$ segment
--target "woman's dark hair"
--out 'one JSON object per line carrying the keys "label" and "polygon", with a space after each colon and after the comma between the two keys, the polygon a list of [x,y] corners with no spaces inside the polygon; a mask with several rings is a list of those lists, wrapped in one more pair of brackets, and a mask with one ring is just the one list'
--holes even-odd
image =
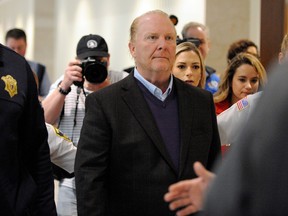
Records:
{"label": "woman's dark hair", "polygon": [[229,50],[228,48],[227,60],[229,64],[233,58],[240,53],[247,52],[247,49],[250,47],[255,47],[258,53],[258,48],[256,44],[252,41],[247,39],[243,39],[236,41],[230,45]]}

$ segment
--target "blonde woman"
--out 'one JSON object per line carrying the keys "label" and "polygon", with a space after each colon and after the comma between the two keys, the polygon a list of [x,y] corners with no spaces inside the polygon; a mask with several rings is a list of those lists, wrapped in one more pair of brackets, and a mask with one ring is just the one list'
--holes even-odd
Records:
{"label": "blonde woman", "polygon": [[266,72],[263,66],[256,56],[246,53],[241,53],[234,57],[226,70],[221,78],[221,82],[218,90],[214,97],[215,106],[217,115],[224,111],[239,100],[245,97],[250,94],[253,94],[258,91],[259,87],[265,84],[267,79]]}
{"label": "blonde woman", "polygon": [[188,83],[193,86],[199,87],[204,89],[206,77],[204,64],[203,61],[200,51],[198,49],[193,43],[189,42],[184,42],[177,45],[176,50],[176,56],[175,63],[174,63],[172,71],[174,76]]}

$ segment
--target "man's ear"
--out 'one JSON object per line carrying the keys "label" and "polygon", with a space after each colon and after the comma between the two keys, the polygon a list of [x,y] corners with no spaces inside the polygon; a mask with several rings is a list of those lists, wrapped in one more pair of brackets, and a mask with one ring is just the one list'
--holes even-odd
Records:
{"label": "man's ear", "polygon": [[210,40],[211,39],[207,39],[208,49],[208,54],[211,48],[212,44]]}
{"label": "man's ear", "polygon": [[107,58],[107,68],[109,68],[110,64],[110,53],[109,56]]}
{"label": "man's ear", "polygon": [[284,55],[281,51],[278,55],[278,60],[279,64],[283,63],[284,59],[283,61],[284,57]]}
{"label": "man's ear", "polygon": [[128,44],[131,56],[134,58],[136,57],[135,53],[135,49],[136,49],[134,45],[134,43],[130,42],[128,43],[130,44]]}

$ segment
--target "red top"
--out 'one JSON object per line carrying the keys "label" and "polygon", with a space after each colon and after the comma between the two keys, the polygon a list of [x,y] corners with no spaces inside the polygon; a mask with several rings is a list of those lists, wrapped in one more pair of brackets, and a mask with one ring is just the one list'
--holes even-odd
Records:
{"label": "red top", "polygon": [[224,99],[226,100],[216,103],[215,104],[216,115],[218,115],[227,109],[231,106],[231,103],[227,100],[229,99]]}
{"label": "red top", "polygon": [[[231,104],[228,99],[224,99],[226,100],[216,103],[215,102],[215,107],[216,115],[218,115],[227,109],[231,106]],[[229,150],[230,144],[224,144],[226,145],[221,145],[221,151],[223,157],[225,153]]]}

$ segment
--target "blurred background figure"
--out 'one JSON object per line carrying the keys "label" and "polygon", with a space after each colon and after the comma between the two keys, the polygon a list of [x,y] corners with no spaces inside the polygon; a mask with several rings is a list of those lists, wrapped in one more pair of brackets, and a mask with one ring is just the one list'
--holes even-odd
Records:
{"label": "blurred background figure", "polygon": [[175,27],[178,23],[178,17],[172,14],[169,16],[169,17]]}
{"label": "blurred background figure", "polygon": [[288,62],[288,34],[286,34],[283,39],[282,44],[281,42],[281,47],[278,57],[279,63],[281,64],[285,62]]}
{"label": "blurred background figure", "polygon": [[[183,27],[182,32],[182,38],[185,39],[196,39],[199,41],[199,45],[197,46],[199,49],[202,55],[204,62],[210,50],[210,46],[209,31],[208,27],[200,23],[196,22],[189,22]],[[213,94],[218,90],[218,85],[220,81],[215,69],[206,65],[205,66],[206,76],[206,80],[205,89],[209,91]]]}
{"label": "blurred background figure", "polygon": [[[6,34],[5,39],[6,46],[10,48],[19,54],[25,57],[27,46],[27,40],[25,31],[21,29],[15,28],[9,30]],[[50,82],[48,74],[46,70],[46,66],[37,62],[29,60],[27,60],[31,68],[37,75],[39,82],[39,96],[43,98],[44,97],[48,94],[51,83]]]}
{"label": "blurred background figure", "polygon": [[231,61],[237,54],[245,52],[253,55],[259,59],[260,57],[257,45],[252,41],[248,39],[241,39],[236,41],[231,44],[228,50],[227,56],[227,60],[228,64],[232,62]]}

